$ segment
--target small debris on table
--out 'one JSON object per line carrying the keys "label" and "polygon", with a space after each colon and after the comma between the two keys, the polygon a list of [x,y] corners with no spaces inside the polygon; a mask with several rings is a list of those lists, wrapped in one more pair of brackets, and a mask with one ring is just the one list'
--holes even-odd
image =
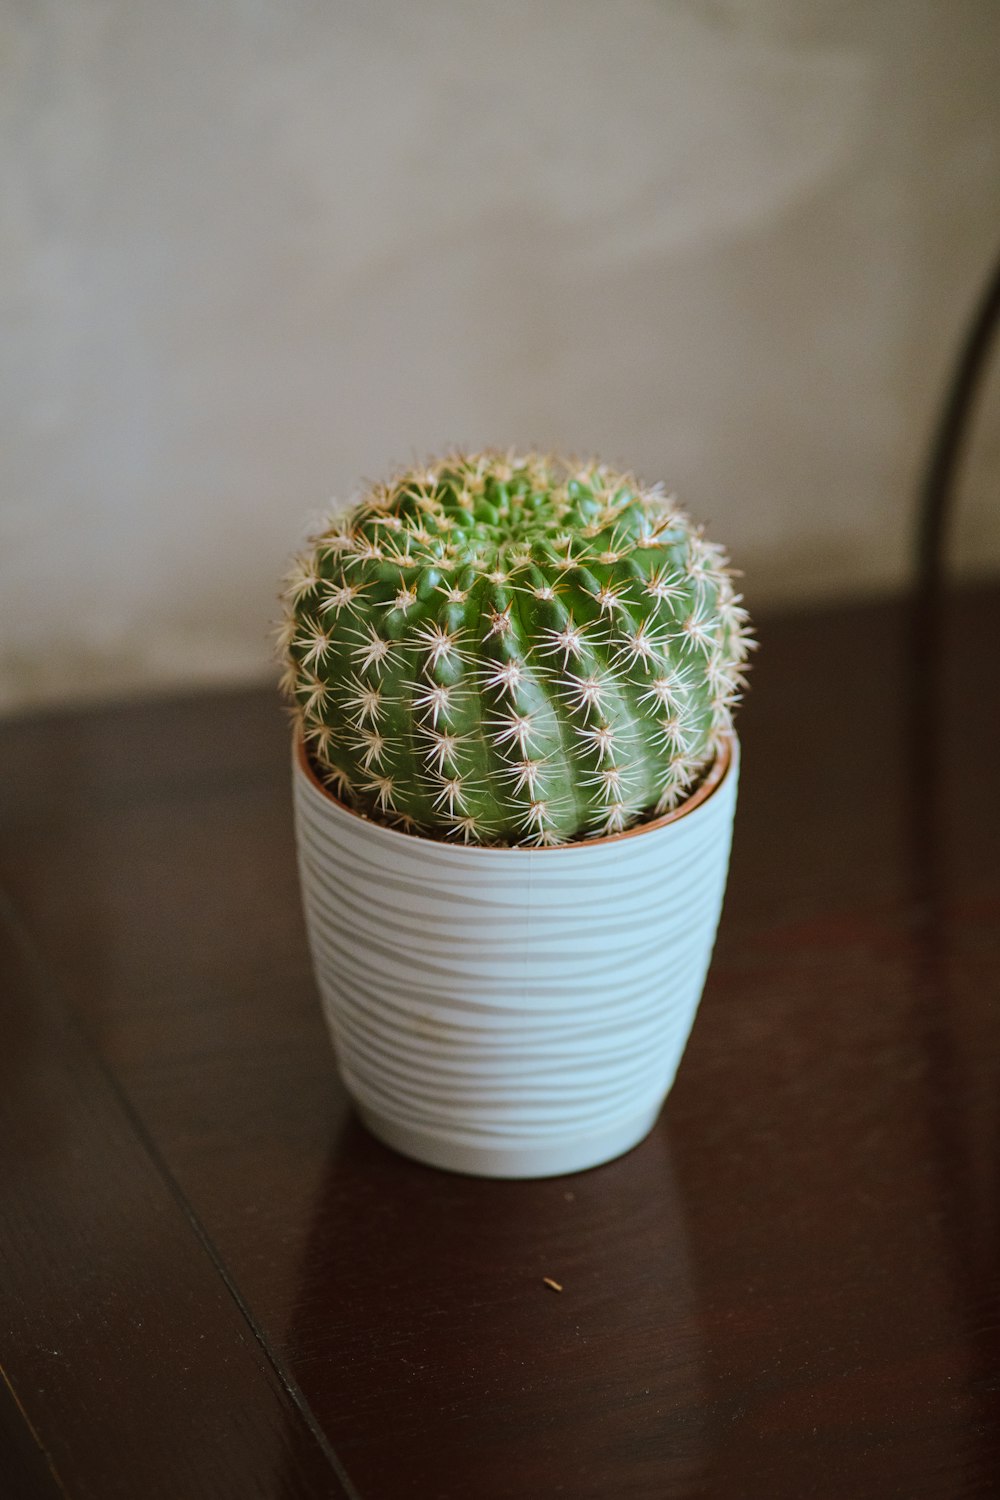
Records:
{"label": "small debris on table", "polygon": [[560,1283],[549,1277],[547,1276],[542,1278],[544,1284],[556,1292],[560,1293],[563,1291],[563,1287]]}

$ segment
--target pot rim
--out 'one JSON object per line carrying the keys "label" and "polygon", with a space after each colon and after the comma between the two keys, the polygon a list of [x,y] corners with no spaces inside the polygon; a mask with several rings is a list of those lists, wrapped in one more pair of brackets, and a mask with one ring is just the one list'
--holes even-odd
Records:
{"label": "pot rim", "polygon": [[316,774],[308,757],[302,732],[296,728],[293,745],[294,764],[318,794],[344,814],[394,840],[400,840],[410,849],[422,846],[470,853],[474,855],[553,856],[590,848],[598,848],[653,832],[678,821],[702,806],[721,786],[734,765],[738,741],[734,729],[720,736],[720,749],[707,775],[688,799],[678,807],[654,819],[617,833],[552,846],[459,844],[395,828],[346,805],[325,786]]}

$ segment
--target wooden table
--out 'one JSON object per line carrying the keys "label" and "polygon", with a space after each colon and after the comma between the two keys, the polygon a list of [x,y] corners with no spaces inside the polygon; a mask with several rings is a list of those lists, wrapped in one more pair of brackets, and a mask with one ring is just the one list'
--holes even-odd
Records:
{"label": "wooden table", "polygon": [[3,888],[0,1192],[0,1493],[8,1500],[55,1496],[179,1500],[350,1496],[447,1500],[658,1500],[662,1497],[952,1497],[1000,1495],[1000,590],[982,588],[950,607],[939,664],[914,658],[906,611],[888,603],[761,621],[762,651],[742,723],[744,770],[729,893],[713,969],[680,1077],[655,1134],[621,1161],[576,1177],[523,1184],[469,1180],[410,1164],[366,1136],[337,1084],[307,958],[294,869],[285,719],[270,692],[243,692],[30,718],[0,730]]}

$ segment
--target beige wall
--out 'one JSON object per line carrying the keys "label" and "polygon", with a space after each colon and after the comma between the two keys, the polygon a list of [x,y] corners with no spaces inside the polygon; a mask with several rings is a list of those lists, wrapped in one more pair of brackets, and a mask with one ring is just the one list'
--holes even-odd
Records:
{"label": "beige wall", "polygon": [[[903,577],[913,482],[955,338],[1000,240],[1000,7],[995,0],[687,0],[505,0],[353,0],[16,0],[2,11],[4,438],[0,460],[0,706],[252,675],[266,669],[275,580],[307,514],[392,464],[458,441],[594,450],[672,483],[746,569],[749,601],[758,606],[897,585]],[[1000,567],[1000,381],[992,380],[964,493],[957,555],[965,571]]]}

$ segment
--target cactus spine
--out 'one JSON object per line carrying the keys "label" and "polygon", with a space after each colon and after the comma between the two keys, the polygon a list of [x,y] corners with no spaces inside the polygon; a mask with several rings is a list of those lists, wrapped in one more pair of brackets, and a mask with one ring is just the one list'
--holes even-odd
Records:
{"label": "cactus spine", "polygon": [[489,454],[453,456],[370,489],[351,510],[322,527],[286,582],[282,646],[285,685],[316,773],[339,798],[367,816],[424,835],[492,845],[549,845],[621,831],[679,805],[711,764],[738,697],[750,636],[724,555],[657,486],[649,489],[597,462],[577,468],[547,457]]}

